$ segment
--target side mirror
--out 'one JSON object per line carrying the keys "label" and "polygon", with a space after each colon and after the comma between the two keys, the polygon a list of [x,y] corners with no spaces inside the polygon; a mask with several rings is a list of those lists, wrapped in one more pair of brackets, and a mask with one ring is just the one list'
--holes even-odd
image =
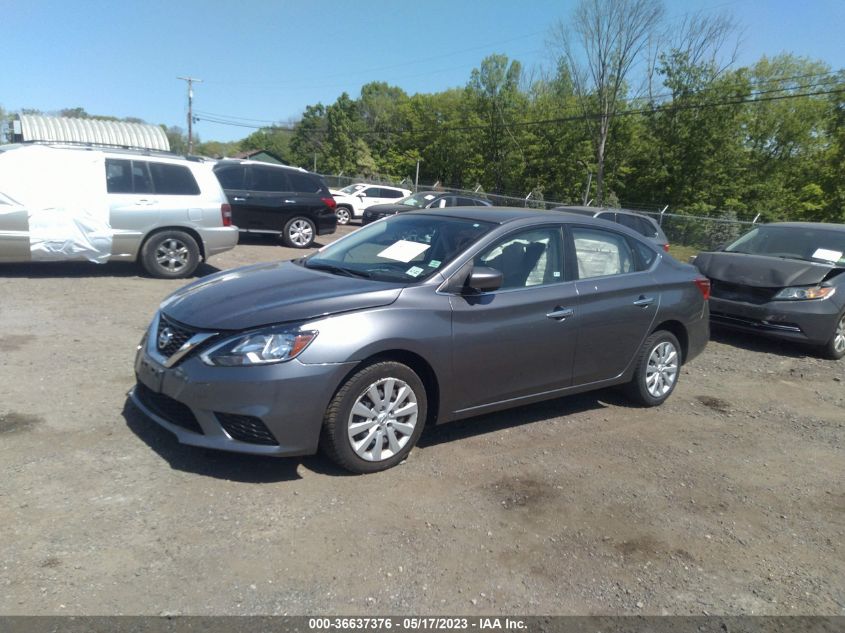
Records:
{"label": "side mirror", "polygon": [[503,276],[502,272],[496,269],[487,267],[475,267],[466,282],[465,287],[473,291],[480,292],[485,292],[494,291],[500,288],[503,282]]}

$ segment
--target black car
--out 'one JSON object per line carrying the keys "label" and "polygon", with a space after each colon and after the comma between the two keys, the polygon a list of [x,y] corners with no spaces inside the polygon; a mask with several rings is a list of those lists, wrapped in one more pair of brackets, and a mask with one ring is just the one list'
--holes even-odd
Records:
{"label": "black car", "polygon": [[655,220],[646,215],[625,209],[616,209],[600,207],[578,206],[562,206],[552,209],[556,211],[566,212],[580,215],[584,215],[617,223],[625,226],[644,236],[662,248],[665,252],[669,252],[669,242],[667,237]]}
{"label": "black car", "polygon": [[478,198],[446,192],[429,191],[415,193],[399,200],[395,203],[374,205],[364,211],[361,223],[365,225],[379,219],[399,213],[423,209],[430,209],[450,207],[489,207],[493,205],[488,201]]}
{"label": "black car", "polygon": [[260,233],[278,234],[286,246],[297,248],[309,248],[317,236],[334,233],[337,223],[335,212],[336,203],[327,186],[320,176],[297,168],[245,160],[222,160],[215,165],[214,171],[224,190],[232,208],[233,222],[241,231]]}
{"label": "black car", "polygon": [[711,280],[710,314],[712,323],[751,332],[807,343],[818,347],[824,356],[834,359],[845,357],[845,225],[814,223],[774,223],[757,227],[720,251],[700,253],[694,260],[695,266]]}

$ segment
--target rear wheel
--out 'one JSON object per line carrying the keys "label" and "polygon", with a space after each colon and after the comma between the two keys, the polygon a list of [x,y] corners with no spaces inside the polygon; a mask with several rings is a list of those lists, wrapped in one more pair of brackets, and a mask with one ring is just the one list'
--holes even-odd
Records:
{"label": "rear wheel", "polygon": [[657,331],[648,337],[644,343],[639,353],[636,369],[632,380],[627,387],[628,395],[637,403],[646,406],[657,406],[663,403],[671,394],[677,384],[682,360],[680,346],[676,337],[668,331]]}
{"label": "rear wheel", "polygon": [[352,218],[352,214],[350,209],[346,207],[336,207],[335,211],[337,219],[337,224],[341,225],[345,225],[349,223]]}
{"label": "rear wheel", "polygon": [[145,271],[153,277],[164,278],[180,278],[189,276],[195,271],[201,259],[198,245],[195,239],[189,234],[182,231],[168,230],[156,233],[149,237],[141,249],[140,262]]}
{"label": "rear wheel", "polygon": [[286,223],[282,235],[282,241],[286,246],[294,248],[309,248],[313,243],[316,236],[316,228],[313,222],[309,218],[299,216],[291,219]]}
{"label": "rear wheel", "polygon": [[380,362],[362,369],[353,375],[337,392],[326,411],[320,444],[324,453],[340,466],[354,473],[370,473],[387,469],[401,462],[411,451],[423,429],[427,412],[427,399],[424,385],[416,373],[405,365],[395,362]]}
{"label": "rear wheel", "polygon": [[822,351],[825,357],[834,360],[838,360],[845,357],[845,312],[842,312],[837,319],[831,339],[823,346]]}

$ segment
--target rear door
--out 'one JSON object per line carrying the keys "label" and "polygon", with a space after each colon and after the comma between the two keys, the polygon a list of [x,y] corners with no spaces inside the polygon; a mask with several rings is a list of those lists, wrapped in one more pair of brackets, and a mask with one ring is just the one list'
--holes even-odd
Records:
{"label": "rear door", "polygon": [[291,189],[286,170],[263,165],[247,165],[247,181],[249,196],[244,202],[243,224],[236,222],[240,228],[258,231],[282,232],[288,219],[302,212],[300,201]]}
{"label": "rear door", "polygon": [[112,247],[112,257],[132,258],[137,253],[142,237],[158,225],[160,216],[160,207],[158,199],[154,192],[152,179],[147,161],[126,159],[106,158],[105,163],[107,190],[110,212],[110,222],[113,230]]}
{"label": "rear door", "polygon": [[579,328],[573,375],[573,384],[580,385],[614,378],[623,372],[635,355],[652,327],[661,299],[660,290],[642,257],[636,254],[631,240],[621,233],[608,229],[586,226],[572,225],[569,231],[571,263],[577,272],[578,280],[576,286],[578,296]]}
{"label": "rear door", "polygon": [[562,232],[559,225],[519,230],[502,238],[475,258],[474,265],[495,268],[503,273],[504,281],[500,290],[472,296],[451,296],[453,326],[453,375],[460,384],[462,399],[457,409],[462,411],[502,401],[563,388],[570,384],[576,339],[576,282],[566,280],[562,250]]}

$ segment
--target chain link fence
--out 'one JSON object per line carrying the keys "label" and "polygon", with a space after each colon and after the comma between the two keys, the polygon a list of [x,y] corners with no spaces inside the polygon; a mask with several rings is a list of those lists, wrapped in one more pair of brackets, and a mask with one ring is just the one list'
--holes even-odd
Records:
{"label": "chain link fence", "polygon": [[[733,211],[726,211],[716,217],[669,212],[667,208],[660,209],[656,207],[645,208],[641,205],[628,205],[621,201],[619,207],[651,217],[661,226],[671,245],[684,247],[695,250],[711,250],[731,242],[752,228],[758,222],[738,219]],[[321,175],[330,188],[341,188],[353,183],[381,184],[405,188],[414,191],[438,191],[455,193],[483,199],[496,206],[518,207],[548,210],[562,206],[581,205],[581,201],[554,201],[545,199],[541,190],[530,191],[525,197],[487,192],[480,187],[473,189],[460,189],[442,186],[439,182],[432,184],[420,184],[416,188],[409,178],[397,182],[388,178],[369,178],[365,179],[341,175]]]}

